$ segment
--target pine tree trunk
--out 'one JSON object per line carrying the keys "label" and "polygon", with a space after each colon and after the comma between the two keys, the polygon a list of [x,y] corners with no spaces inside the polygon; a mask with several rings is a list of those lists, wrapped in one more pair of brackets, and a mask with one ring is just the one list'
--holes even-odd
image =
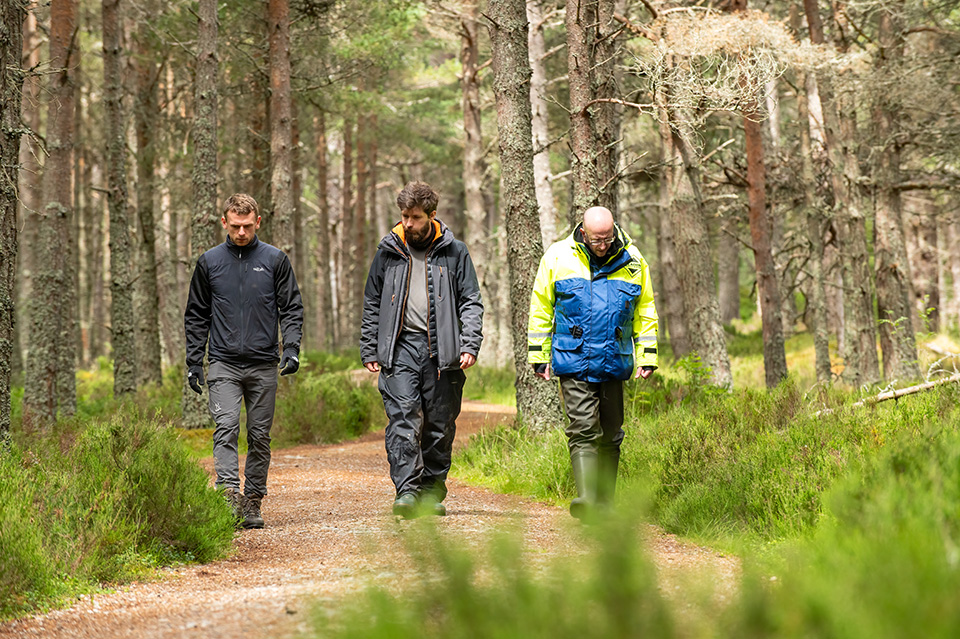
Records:
{"label": "pine tree trunk", "polygon": [[540,221],[541,236],[544,246],[548,246],[558,238],[556,207],[553,194],[549,150],[545,148],[549,141],[549,127],[547,93],[548,80],[546,70],[546,48],[544,32],[544,0],[527,0],[526,7],[529,24],[528,42],[532,75],[530,85],[532,116],[532,128],[534,151],[534,174]]}
{"label": "pine tree trunk", "polygon": [[367,127],[367,119],[363,114],[357,117],[356,142],[356,196],[352,213],[353,225],[351,235],[351,259],[356,268],[351,293],[351,301],[357,301],[358,318],[365,283],[365,270],[363,265],[369,265],[366,249],[367,237],[367,224],[368,166],[368,149],[369,133]]}
{"label": "pine tree trunk", "polygon": [[657,243],[659,258],[660,294],[657,301],[661,324],[666,324],[661,330],[661,336],[668,336],[674,358],[680,358],[689,354],[692,349],[688,335],[688,322],[685,309],[684,296],[678,272],[674,230],[672,218],[673,200],[676,184],[684,179],[682,162],[674,147],[666,112],[662,110],[659,124],[660,140],[660,153],[659,202]]}
{"label": "pine tree trunk", "polygon": [[949,326],[955,329],[960,328],[960,251],[955,250],[960,244],[960,214],[954,205],[951,218],[947,223],[947,235],[946,242],[948,247],[952,247],[948,254],[949,268],[952,284],[952,301],[950,305],[951,310],[948,321]]}
{"label": "pine tree trunk", "polygon": [[35,257],[34,291],[44,294],[32,294],[30,344],[25,377],[24,424],[37,425],[50,424],[56,417],[60,402],[58,380],[63,323],[63,291],[69,284],[66,278],[66,256],[60,245],[67,233],[70,208],[72,204],[71,165],[73,122],[74,76],[72,58],[72,40],[76,22],[76,5],[74,0],[63,0],[51,3],[50,55],[52,69],[57,69],[50,77],[50,103],[47,121],[47,158],[43,173],[43,204],[38,212],[39,224]]}
{"label": "pine tree trunk", "polygon": [[[870,270],[864,218],[858,191],[859,173],[855,151],[856,136],[853,106],[835,99],[832,80],[825,74],[819,74],[817,84],[821,100],[825,141],[831,166],[831,182],[836,208],[835,223],[840,247],[841,275],[843,290],[844,369],[843,376],[851,385],[858,386],[878,381],[880,377],[876,345],[876,334],[873,310],[873,279]],[[821,45],[825,43],[817,0],[803,0],[812,43]]]}
{"label": "pine tree trunk", "polygon": [[[829,351],[828,306],[825,281],[824,256],[825,249],[824,242],[826,223],[822,202],[816,193],[816,180],[813,161],[814,148],[810,110],[811,97],[806,90],[815,83],[808,82],[808,74],[800,70],[797,76],[797,86],[804,88],[797,97],[801,163],[801,181],[803,185],[803,213],[806,219],[807,239],[809,246],[807,297],[805,320],[813,336],[815,351],[815,368],[818,384],[827,385],[833,381]],[[795,5],[790,8],[791,29],[799,34],[801,23],[800,9]],[[823,145],[822,136],[818,143],[818,158]]]}
{"label": "pine tree trunk", "polygon": [[120,399],[136,391],[136,327],[133,304],[131,271],[132,249],[130,240],[126,175],[126,135],[122,107],[123,85],[121,59],[121,28],[119,0],[102,0],[104,71],[104,95],[107,129],[108,204],[110,211],[111,333],[114,358],[114,396]]}
{"label": "pine tree trunk", "polygon": [[[297,101],[291,98],[291,194],[293,237],[293,249],[290,258],[295,273],[301,274],[305,273],[307,264],[305,244],[306,239],[303,226],[302,203],[302,160],[300,152],[300,125]],[[313,302],[309,299],[313,292],[308,290],[302,291],[304,304],[309,303],[311,309]],[[313,334],[309,338],[314,338]]]}
{"label": "pine tree trunk", "polygon": [[[598,204],[607,208],[613,213],[615,219],[619,220],[619,173],[621,125],[621,106],[611,102],[596,104],[592,125],[594,141],[593,146],[597,153]],[[617,74],[620,57],[620,45],[616,37],[622,30],[622,25],[614,19],[616,0],[597,0],[597,30],[594,40],[593,62],[591,66],[593,75],[592,84],[597,99],[608,100],[620,98]]]}
{"label": "pine tree trunk", "polygon": [[767,213],[764,157],[761,124],[748,114],[743,120],[746,143],[749,214],[749,221],[756,268],[763,336],[765,379],[768,389],[777,386],[787,375],[781,302],[775,265],[772,252],[772,221]]}
{"label": "pine tree trunk", "polygon": [[317,241],[316,246],[317,277],[316,284],[317,316],[317,326],[320,349],[329,350],[337,341],[335,332],[337,327],[333,311],[330,257],[332,232],[330,227],[328,183],[329,177],[325,113],[319,109],[314,120],[315,140],[318,180],[317,188],[319,204]]}
{"label": "pine tree trunk", "polygon": [[[479,57],[478,5],[476,0],[471,0],[464,5],[460,20],[461,102],[464,126],[464,149],[462,171],[465,201],[466,232],[464,238],[476,267],[482,299],[485,305],[487,319],[492,315],[494,299],[488,279],[497,271],[490,271],[492,253],[488,234],[487,215],[483,192],[485,168],[481,121],[480,84],[478,75]],[[481,361],[488,362],[494,358],[489,354],[497,351],[497,335],[487,331],[481,349]]]}
{"label": "pine tree trunk", "polygon": [[270,128],[270,148],[272,219],[272,243],[287,254],[293,254],[293,218],[291,144],[291,104],[289,26],[289,9],[288,0],[269,0],[268,8],[270,88],[269,92]]}
{"label": "pine tree trunk", "polygon": [[[217,199],[218,152],[217,139],[218,99],[218,41],[217,0],[200,0],[198,10],[198,51],[195,90],[195,117],[193,129],[194,162],[192,179],[194,202],[193,216],[191,220],[191,250],[189,256],[191,276],[200,256],[216,244],[215,225],[218,218]],[[183,428],[206,428],[212,421],[206,411],[205,398],[194,393],[187,384],[185,375],[182,390]]]}
{"label": "pine tree trunk", "polygon": [[937,332],[939,327],[940,287],[939,282],[938,217],[933,210],[933,203],[924,198],[911,198],[904,202],[903,211],[906,250],[909,258],[912,285],[910,314],[913,319],[914,330],[929,332]]}
{"label": "pine tree trunk", "polygon": [[492,22],[490,29],[503,187],[502,196],[506,204],[506,228],[510,229],[508,236],[508,261],[510,277],[510,296],[514,359],[517,372],[517,408],[521,418],[540,433],[563,423],[557,393],[553,384],[539,383],[527,361],[526,336],[532,287],[539,260],[543,252],[533,171],[533,157],[529,84],[531,73],[527,43],[527,21],[524,0],[491,0],[487,8]]}
{"label": "pine tree trunk", "polygon": [[[721,321],[716,286],[713,275],[713,262],[710,252],[709,234],[704,216],[699,159],[691,142],[693,133],[690,129],[691,116],[677,108],[671,101],[673,90],[669,85],[655,95],[664,124],[669,130],[674,156],[679,157],[682,174],[678,170],[672,187],[675,194],[669,208],[670,224],[673,231],[676,254],[677,274],[682,289],[687,331],[689,337],[691,352],[696,353],[710,372],[711,383],[722,388],[732,388],[733,381],[725,335]],[[674,63],[668,59],[667,64]]]}
{"label": "pine tree trunk", "polygon": [[597,158],[588,105],[593,98],[592,75],[594,39],[591,27],[597,23],[596,1],[590,0],[566,0],[566,13],[565,18],[567,37],[571,162],[573,197],[568,213],[568,224],[571,230],[579,224],[586,209],[599,204],[598,188],[600,180],[597,170]]}
{"label": "pine tree trunk", "polygon": [[[137,81],[137,102],[135,106],[135,126],[137,146],[137,203],[140,231],[140,266],[137,280],[138,302],[138,383],[153,383],[159,385],[162,379],[157,258],[156,253],[156,226],[154,210],[155,187],[156,149],[155,134],[159,109],[157,97],[158,66],[151,60],[151,52],[148,45],[150,32],[149,27],[140,26],[138,42],[138,54],[136,63]],[[146,9],[153,15],[156,9],[154,5]]]}
{"label": "pine tree trunk", "polygon": [[[20,139],[19,167],[18,177],[20,202],[18,225],[18,253],[15,262],[17,270],[16,285],[14,339],[15,346],[13,361],[20,364],[13,367],[14,372],[22,372],[26,356],[24,349],[31,341],[27,338],[30,319],[29,310],[31,305],[32,281],[34,273],[34,252],[37,247],[38,211],[42,202],[40,157],[42,153],[38,140],[41,134],[41,75],[34,74],[22,79],[21,121],[23,126],[33,133],[24,134]],[[27,11],[22,33],[23,43],[23,66],[28,69],[37,68],[40,63],[41,46],[37,20],[33,11]]]}
{"label": "pine tree trunk", "polygon": [[720,229],[718,234],[716,247],[718,279],[718,300],[721,316],[721,320],[724,325],[730,324],[734,320],[740,318],[740,291],[739,287],[740,271],[740,246],[739,235],[740,217],[736,208],[727,211],[720,222]]}
{"label": "pine tree trunk", "polygon": [[23,79],[21,72],[21,56],[23,45],[23,27],[26,14],[24,2],[8,1],[0,5],[0,447],[6,443],[9,436],[11,413],[11,387],[15,318],[15,298],[16,264],[18,248],[17,235],[18,180],[17,169],[20,154],[21,122],[20,122]]}
{"label": "pine tree trunk", "polygon": [[[338,295],[340,322],[338,333],[341,340],[350,340],[351,344],[355,343],[354,334],[359,338],[359,316],[355,316],[354,310],[357,305],[353,299],[354,282],[361,277],[361,269],[365,269],[367,265],[362,267],[349,260],[349,265],[341,259],[340,264],[342,270],[339,285]],[[341,193],[341,218],[338,226],[341,231],[353,228],[353,217],[352,213],[354,199],[353,184],[354,125],[350,117],[345,117],[343,125],[343,147]],[[339,246],[341,258],[344,248],[342,242]]]}
{"label": "pine tree trunk", "polygon": [[[874,254],[876,274],[877,308],[880,321],[879,328],[885,379],[915,379],[920,377],[912,318],[912,295],[909,262],[904,237],[901,196],[897,185],[900,180],[899,104],[889,103],[891,92],[880,98],[874,112],[874,121],[881,147],[875,171],[877,187]],[[902,55],[903,37],[898,24],[890,11],[882,10],[880,16],[879,42],[880,46],[879,75],[887,78],[896,73],[897,58]]]}

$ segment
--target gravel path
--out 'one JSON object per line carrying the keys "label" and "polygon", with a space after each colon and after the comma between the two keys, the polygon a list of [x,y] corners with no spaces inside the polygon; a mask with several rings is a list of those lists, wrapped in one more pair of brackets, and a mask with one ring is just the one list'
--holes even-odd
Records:
{"label": "gravel path", "polygon": [[[394,584],[405,557],[402,532],[418,522],[397,521],[389,512],[394,495],[380,431],[349,443],[325,446],[303,446],[274,452],[263,510],[266,529],[238,532],[233,557],[216,563],[167,569],[157,581],[132,584],[112,593],[79,599],[71,608],[0,625],[0,638],[30,637],[111,639],[292,637],[308,627],[308,610],[314,600],[335,598],[373,583]],[[578,525],[563,509],[466,485],[453,478],[448,482],[447,517],[435,519],[444,535],[482,545],[493,531],[509,527],[522,532],[529,557],[538,562],[555,555],[574,555],[587,551]],[[651,527],[646,533],[660,576],[662,590],[673,598],[687,581],[716,584],[721,597],[733,590],[739,568],[736,559],[684,543]],[[457,445],[462,445],[471,434],[510,417],[511,409],[465,401],[458,425]]]}

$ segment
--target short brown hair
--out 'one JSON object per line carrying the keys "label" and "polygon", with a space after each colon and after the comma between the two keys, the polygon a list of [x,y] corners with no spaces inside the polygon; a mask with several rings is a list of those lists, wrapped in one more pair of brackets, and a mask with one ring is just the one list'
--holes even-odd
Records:
{"label": "short brown hair", "polygon": [[242,193],[238,193],[229,197],[224,204],[223,215],[224,219],[229,212],[234,212],[237,216],[244,217],[252,213],[259,217],[259,208],[257,202],[252,196]]}
{"label": "short brown hair", "polygon": [[438,204],[439,196],[427,183],[420,181],[414,181],[406,185],[398,195],[396,201],[399,208],[403,211],[409,210],[415,208],[419,208],[428,214],[435,212]]}

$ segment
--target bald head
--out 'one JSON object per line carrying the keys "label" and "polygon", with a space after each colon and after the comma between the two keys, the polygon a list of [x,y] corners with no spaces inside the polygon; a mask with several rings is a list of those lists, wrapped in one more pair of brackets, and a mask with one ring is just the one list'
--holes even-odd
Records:
{"label": "bald head", "polygon": [[615,227],[613,215],[609,209],[600,206],[588,208],[584,213],[583,222],[583,228],[585,239],[590,249],[595,255],[602,257],[608,252],[615,238]]}

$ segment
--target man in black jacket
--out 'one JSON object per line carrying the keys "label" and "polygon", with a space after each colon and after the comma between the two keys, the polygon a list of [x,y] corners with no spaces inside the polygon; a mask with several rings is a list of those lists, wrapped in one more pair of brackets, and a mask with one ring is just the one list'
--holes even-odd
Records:
{"label": "man in black jacket", "polygon": [[[209,338],[209,409],[216,424],[213,449],[217,484],[233,507],[244,528],[264,528],[260,502],[267,493],[267,475],[271,458],[270,435],[275,406],[278,361],[281,376],[297,372],[303,317],[301,297],[289,259],[281,250],[260,241],[256,235],[260,220],[257,203],[250,195],[235,194],[226,201],[221,222],[228,235],[225,242],[207,251],[199,258],[192,278],[184,319],[185,326],[187,375],[190,387],[200,395],[204,383],[203,360]],[[241,401],[246,403],[248,452],[246,461],[244,494],[240,492],[238,442]],[[282,357],[278,338],[278,324],[283,338]]]}
{"label": "man in black jacket", "polygon": [[436,216],[438,196],[427,183],[415,182],[406,185],[396,199],[402,219],[380,242],[366,281],[360,343],[362,363],[371,372],[380,372],[378,383],[388,420],[385,441],[391,476],[397,490],[392,512],[409,519],[422,510],[442,516],[446,511],[442,502],[447,493],[445,482],[450,466],[456,419],[460,411],[465,369],[475,364],[481,341],[483,310],[475,267],[466,248]]}

